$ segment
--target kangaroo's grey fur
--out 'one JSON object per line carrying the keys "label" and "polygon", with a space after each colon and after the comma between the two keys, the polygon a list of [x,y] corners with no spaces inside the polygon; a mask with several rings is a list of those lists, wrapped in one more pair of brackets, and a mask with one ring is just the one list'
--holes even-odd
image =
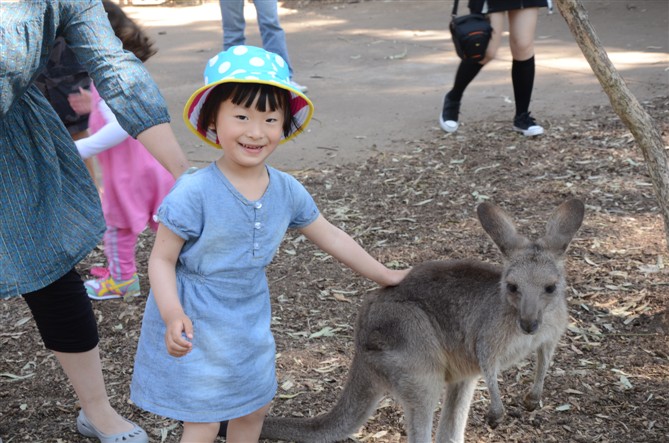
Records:
{"label": "kangaroo's grey fur", "polygon": [[365,299],[358,315],[355,332],[355,352],[347,381],[340,399],[330,412],[310,419],[267,417],[260,436],[264,438],[306,442],[330,442],[342,440],[359,429],[373,412],[384,394],[389,393],[403,406],[409,443],[431,442],[433,414],[445,384],[436,440],[441,443],[463,443],[470,404],[478,378],[483,375],[491,400],[486,422],[493,427],[499,425],[504,413],[497,380],[499,372],[537,350],[537,361],[534,383],[524,398],[524,406],[531,411],[539,405],[544,379],[556,346],[567,325],[568,315],[565,294],[566,281],[563,260],[568,245],[580,226],[584,215],[584,204],[578,200],[569,200],[558,207],[548,220],[545,236],[533,242],[518,234],[512,221],[499,207],[485,202],[477,208],[479,221],[503,254],[503,267],[471,260],[433,261],[416,266],[399,286],[376,290]]}

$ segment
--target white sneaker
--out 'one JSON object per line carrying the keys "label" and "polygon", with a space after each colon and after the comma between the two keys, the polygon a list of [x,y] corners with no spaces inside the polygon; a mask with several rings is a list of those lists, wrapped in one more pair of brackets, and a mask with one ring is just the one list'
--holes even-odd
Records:
{"label": "white sneaker", "polygon": [[303,85],[301,85],[293,80],[294,79],[290,79],[288,83],[294,88],[305,94],[308,92],[308,87]]}
{"label": "white sneaker", "polygon": [[456,132],[459,126],[459,113],[461,102],[452,100],[448,98],[448,95],[445,95],[442,111],[439,117],[439,125],[445,132],[450,133]]}
{"label": "white sneaker", "polygon": [[544,128],[536,123],[535,119],[531,117],[529,112],[526,112],[519,115],[514,118],[514,122],[513,129],[516,131],[521,133],[525,136],[530,137],[540,135],[544,133]]}

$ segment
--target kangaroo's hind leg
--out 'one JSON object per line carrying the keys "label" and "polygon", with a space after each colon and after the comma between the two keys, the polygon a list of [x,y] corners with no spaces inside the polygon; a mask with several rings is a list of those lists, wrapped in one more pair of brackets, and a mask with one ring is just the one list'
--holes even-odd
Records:
{"label": "kangaroo's hind leg", "polygon": [[405,380],[395,386],[393,393],[398,399],[402,405],[405,417],[405,424],[409,443],[430,443],[432,440],[432,427],[435,409],[443,386],[442,377],[438,374],[430,374],[426,373],[418,374],[408,374]]}
{"label": "kangaroo's hind leg", "polygon": [[409,443],[431,443],[432,426],[435,408],[444,384],[443,373],[442,351],[434,327],[426,313],[417,305],[386,302],[382,301],[374,304],[358,335],[360,347],[366,350],[363,355],[369,367],[373,369],[390,393],[402,405]]}
{"label": "kangaroo's hind leg", "polygon": [[465,431],[468,415],[473,394],[477,383],[478,377],[473,377],[454,383],[447,383],[442,402],[442,408],[437,431],[436,441],[439,443],[464,443]]}

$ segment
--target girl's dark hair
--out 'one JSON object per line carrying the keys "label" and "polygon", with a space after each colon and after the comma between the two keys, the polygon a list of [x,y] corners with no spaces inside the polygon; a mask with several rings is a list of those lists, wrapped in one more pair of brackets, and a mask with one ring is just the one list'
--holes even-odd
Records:
{"label": "girl's dark hair", "polygon": [[215,120],[221,103],[229,99],[235,104],[250,108],[257,96],[256,109],[261,112],[283,110],[283,131],[284,137],[288,137],[292,130],[298,128],[298,124],[292,115],[291,106],[291,93],[287,90],[271,85],[256,83],[243,83],[227,82],[213,88],[202,107],[199,115],[197,129],[205,134],[207,129]]}
{"label": "girl's dark hair", "polygon": [[124,49],[134,53],[135,56],[143,62],[147,60],[157,52],[153,47],[153,43],[139,26],[131,19],[126,14],[118,5],[108,0],[103,0],[102,2],[111,25],[117,37],[121,40]]}

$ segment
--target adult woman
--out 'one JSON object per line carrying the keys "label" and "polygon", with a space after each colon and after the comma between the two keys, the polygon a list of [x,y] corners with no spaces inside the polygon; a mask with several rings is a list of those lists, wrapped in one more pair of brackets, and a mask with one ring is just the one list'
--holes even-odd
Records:
{"label": "adult woman", "polygon": [[77,423],[80,432],[105,443],[119,438],[128,443],[148,442],[148,437],[140,427],[118,415],[109,402],[102,374],[95,317],[82,282],[74,267],[100,240],[105,228],[97,191],[71,138],[58,116],[33,82],[47,61],[51,47],[58,36],[63,36],[93,80],[126,131],[140,140],[147,148],[173,175],[179,176],[189,165],[172,132],[165,103],[156,86],[139,60],[123,50],[110,25],[101,3],[96,0],[35,0],[28,2],[3,0],[0,4],[0,46],[4,49],[0,62],[0,228],[0,299],[22,295],[30,307],[45,345],[54,352],[73,386],[82,407]]}
{"label": "adult woman", "polygon": [[493,31],[484,59],[480,61],[462,60],[458,68],[452,89],[446,94],[439,122],[442,129],[447,132],[455,132],[459,126],[459,114],[462,96],[466,88],[480,71],[482,67],[495,57],[500,46],[504,27],[504,16],[508,15],[509,29],[509,43],[512,55],[512,80],[516,110],[513,129],[528,137],[543,134],[544,130],[530,114],[529,109],[535,74],[534,40],[539,8],[548,6],[548,0],[469,0],[469,7],[472,12],[481,12],[488,15]]}

